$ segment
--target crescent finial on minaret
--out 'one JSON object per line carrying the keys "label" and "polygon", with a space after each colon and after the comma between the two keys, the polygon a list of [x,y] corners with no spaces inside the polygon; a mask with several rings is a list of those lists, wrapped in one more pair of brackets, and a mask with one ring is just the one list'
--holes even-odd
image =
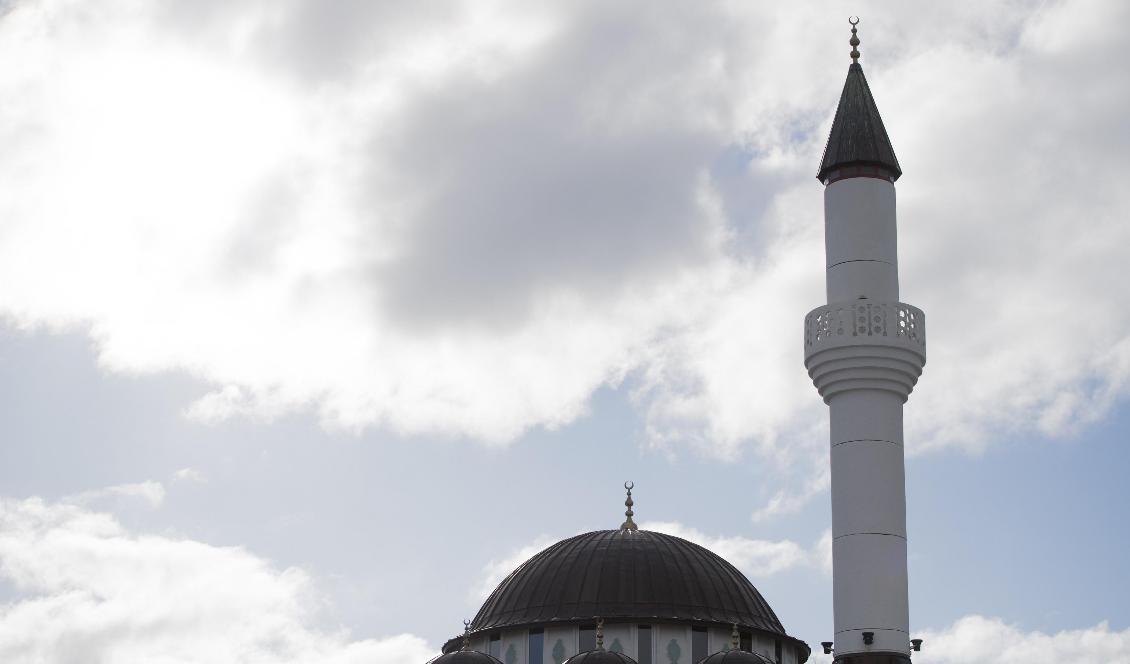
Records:
{"label": "crescent finial on minaret", "polygon": [[853,63],[857,63],[860,54],[858,48],[860,41],[857,35],[857,31],[856,27],[859,23],[859,19],[856,15],[848,19],[852,26],[851,30],[852,36],[849,43],[852,47],[851,56]]}

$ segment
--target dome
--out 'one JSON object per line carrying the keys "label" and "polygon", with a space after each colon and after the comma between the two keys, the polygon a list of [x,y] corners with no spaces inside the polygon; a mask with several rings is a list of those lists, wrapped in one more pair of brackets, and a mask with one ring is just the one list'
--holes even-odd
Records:
{"label": "dome", "polygon": [[578,623],[599,616],[612,623],[618,619],[668,619],[729,626],[733,624],[787,637],[779,619],[755,587],[731,564],[705,548],[675,536],[643,530],[620,529],[589,532],[559,542],[538,553],[515,570],[493,591],[471,623],[472,632],[550,623]]}
{"label": "dome", "polygon": [[774,664],[773,660],[756,653],[736,649],[732,649],[727,651],[719,651],[701,660],[698,664]]}
{"label": "dome", "polygon": [[429,661],[428,664],[503,664],[500,660],[486,653],[472,650],[456,650],[438,656]]}
{"label": "dome", "polygon": [[563,664],[638,664],[631,657],[619,652],[615,652],[603,649],[599,649],[579,653],[567,659]]}

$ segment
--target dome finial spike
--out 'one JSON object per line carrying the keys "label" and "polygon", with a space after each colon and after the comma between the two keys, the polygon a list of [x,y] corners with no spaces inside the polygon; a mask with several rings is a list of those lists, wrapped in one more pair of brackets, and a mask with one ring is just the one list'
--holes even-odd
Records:
{"label": "dome finial spike", "polygon": [[631,492],[634,487],[634,482],[628,481],[624,483],[624,487],[627,491],[627,497],[624,504],[628,508],[625,512],[626,520],[620,525],[620,530],[637,531],[638,527],[633,520],[634,513],[632,509],[634,502],[631,496]]}
{"label": "dome finial spike", "polygon": [[850,55],[854,64],[858,64],[858,59],[860,55],[858,48],[860,41],[857,35],[857,26],[859,22],[859,17],[853,16],[849,18],[849,23],[852,26],[851,30],[852,36],[849,43],[852,47]]}
{"label": "dome finial spike", "polygon": [[603,627],[604,623],[603,618],[599,617],[598,616],[596,626],[596,650],[604,650],[604,646]]}
{"label": "dome finial spike", "polygon": [[469,646],[469,637],[471,621],[467,619],[463,620],[464,626],[464,631],[462,643],[461,650],[467,650]]}
{"label": "dome finial spike", "polygon": [[731,644],[731,650],[739,650],[740,646],[740,636],[737,623],[732,623]]}

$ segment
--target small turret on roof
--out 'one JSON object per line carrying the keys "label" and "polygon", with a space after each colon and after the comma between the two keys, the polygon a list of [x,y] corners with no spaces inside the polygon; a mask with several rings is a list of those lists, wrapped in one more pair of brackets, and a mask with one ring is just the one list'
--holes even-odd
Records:
{"label": "small turret on roof", "polygon": [[855,26],[859,23],[857,18],[852,22],[852,59],[817,177],[826,184],[850,177],[874,177],[896,181],[902,173],[882,120],[858,59],[859,55],[857,48],[859,44]]}

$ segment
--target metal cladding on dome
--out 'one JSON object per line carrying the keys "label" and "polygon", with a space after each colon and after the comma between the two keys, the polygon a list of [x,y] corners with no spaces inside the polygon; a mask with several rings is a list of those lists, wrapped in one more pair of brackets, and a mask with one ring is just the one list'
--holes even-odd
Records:
{"label": "metal cladding on dome", "polygon": [[565,660],[564,664],[637,664],[636,660],[622,653],[601,649],[597,649],[579,653]]}
{"label": "metal cladding on dome", "polygon": [[473,650],[458,650],[439,655],[428,662],[428,664],[503,664],[500,660],[486,653]]}
{"label": "metal cladding on dome", "polygon": [[470,624],[473,631],[559,622],[572,623],[591,621],[595,615],[611,621],[618,619],[665,619],[741,626],[787,636],[777,616],[754,586],[731,564],[701,546],[670,535],[650,531],[621,529],[589,532],[558,542],[529,559],[498,585]]}
{"label": "metal cladding on dome", "polygon": [[736,649],[732,649],[727,651],[720,651],[710,655],[700,661],[698,664],[775,664],[773,660],[760,654]]}

